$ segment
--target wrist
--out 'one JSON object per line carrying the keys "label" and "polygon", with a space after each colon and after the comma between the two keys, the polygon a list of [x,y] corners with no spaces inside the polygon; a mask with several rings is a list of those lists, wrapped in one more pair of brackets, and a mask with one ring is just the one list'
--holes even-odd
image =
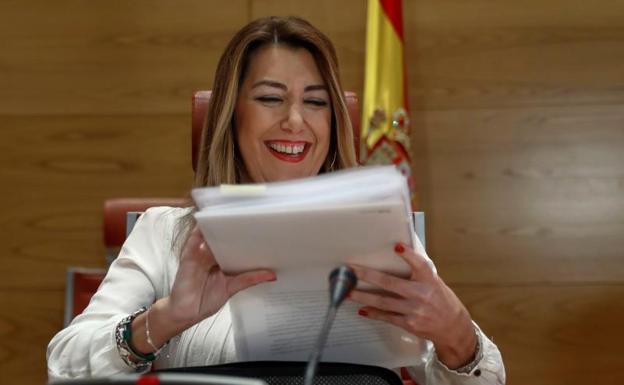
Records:
{"label": "wrist", "polygon": [[152,361],[156,360],[156,355],[151,353],[141,353],[132,342],[137,339],[133,334],[134,330],[132,326],[137,318],[147,310],[143,307],[131,314],[123,318],[115,327],[115,339],[117,348],[121,358],[128,366],[138,371],[143,371],[148,370],[151,366]]}
{"label": "wrist", "polygon": [[190,317],[186,314],[181,314],[173,307],[169,297],[164,297],[155,302],[151,307],[150,318],[150,324],[154,323],[154,328],[158,327],[170,333],[175,333],[170,337],[172,337],[180,333],[197,323],[198,321]]}
{"label": "wrist", "polygon": [[436,354],[439,360],[449,369],[455,369],[463,367],[475,360],[477,350],[478,342],[476,331],[470,320],[468,327],[462,327],[462,332],[459,333],[457,337],[447,342],[434,342]]}
{"label": "wrist", "polygon": [[164,297],[155,302],[151,307],[149,313],[149,324],[151,337],[155,344],[159,346],[182,332],[192,326],[197,322],[187,317],[182,317],[179,315],[172,309],[169,297]]}
{"label": "wrist", "polygon": [[169,340],[193,325],[188,322],[176,318],[171,311],[167,297],[158,300],[145,312],[136,317],[132,322],[132,339],[131,344],[138,352],[144,354],[149,353],[153,353],[163,347]]}

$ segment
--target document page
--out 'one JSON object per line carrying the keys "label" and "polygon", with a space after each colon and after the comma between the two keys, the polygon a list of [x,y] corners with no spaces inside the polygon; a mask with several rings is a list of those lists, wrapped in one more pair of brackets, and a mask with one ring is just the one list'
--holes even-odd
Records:
{"label": "document page", "polygon": [[[234,325],[235,341],[239,359],[244,361],[273,360],[306,361],[316,342],[328,305],[327,274],[324,268],[314,271],[298,272],[289,272],[280,276],[276,282],[261,285],[239,293],[231,299],[230,304]],[[358,315],[357,311],[360,306],[346,299],[337,314],[322,355],[322,360],[328,362],[346,362],[382,366],[391,368],[411,365],[426,351],[428,342],[413,336],[399,328],[389,324],[364,318]]]}

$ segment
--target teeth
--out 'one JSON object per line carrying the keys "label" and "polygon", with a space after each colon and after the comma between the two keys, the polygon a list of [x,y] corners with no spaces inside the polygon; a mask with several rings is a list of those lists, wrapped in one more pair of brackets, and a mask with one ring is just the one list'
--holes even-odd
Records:
{"label": "teeth", "polygon": [[287,154],[291,154],[296,155],[303,152],[305,147],[306,146],[302,144],[298,145],[286,145],[282,144],[270,143],[269,146],[276,151]]}

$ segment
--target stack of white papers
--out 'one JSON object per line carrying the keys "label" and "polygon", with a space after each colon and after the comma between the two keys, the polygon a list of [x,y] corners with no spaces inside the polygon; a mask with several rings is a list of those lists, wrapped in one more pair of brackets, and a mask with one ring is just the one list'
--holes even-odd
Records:
{"label": "stack of white papers", "polygon": [[[277,275],[277,282],[262,284],[238,293],[229,302],[239,360],[306,360],[314,344],[328,304],[328,275],[333,268],[346,262],[368,266],[400,276],[409,274],[409,266],[392,252],[395,243],[402,242],[424,252],[422,245],[414,232],[406,180],[393,166],[357,168],[309,178],[277,183],[246,185],[223,185],[219,187],[194,189],[192,195],[198,208],[196,220],[219,265],[227,274],[262,268],[273,269]],[[358,305],[346,300],[338,312],[323,355],[323,361],[347,362],[394,367],[413,365],[425,349],[425,342],[392,325],[362,318],[357,313]]]}

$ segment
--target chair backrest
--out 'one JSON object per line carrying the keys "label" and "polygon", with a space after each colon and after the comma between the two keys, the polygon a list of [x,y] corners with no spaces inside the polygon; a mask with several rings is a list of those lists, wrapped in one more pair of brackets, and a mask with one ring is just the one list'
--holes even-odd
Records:
{"label": "chair backrest", "polygon": [[[194,95],[192,101],[192,139],[191,143],[192,149],[192,167],[195,172],[197,161],[199,154],[199,147],[201,139],[202,130],[206,116],[211,94],[211,90],[206,91],[197,91]],[[354,144],[357,158],[359,162],[360,125],[360,104],[356,93],[348,91],[344,93],[353,130]]]}
{"label": "chair backrest", "polygon": [[107,259],[109,263],[116,257],[120,247],[122,246],[126,238],[127,213],[132,212],[143,212],[151,207],[160,206],[166,206],[181,207],[188,204],[187,200],[180,198],[117,198],[115,199],[109,199],[105,201],[103,209],[103,231],[104,243],[107,250]]}

